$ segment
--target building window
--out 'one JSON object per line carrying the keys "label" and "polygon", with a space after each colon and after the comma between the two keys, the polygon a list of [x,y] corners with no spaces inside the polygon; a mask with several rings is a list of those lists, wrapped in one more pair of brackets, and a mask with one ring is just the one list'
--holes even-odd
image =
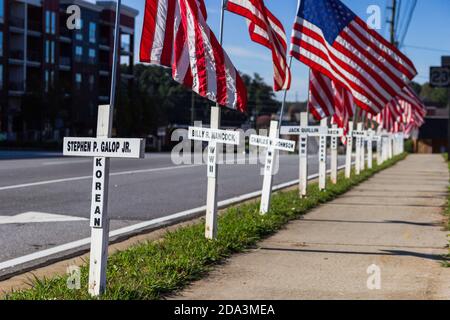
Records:
{"label": "building window", "polygon": [[[0,89],[3,89],[3,65],[0,65]],[[1,0],[0,2],[2,2]]]}
{"label": "building window", "polygon": [[55,62],[55,42],[53,41],[51,41],[51,52],[50,50],[51,56],[51,63],[54,64]]}
{"label": "building window", "polygon": [[4,1],[2,0],[0,0],[0,19],[3,19],[4,17]]}
{"label": "building window", "polygon": [[57,13],[53,12],[51,14],[51,32],[52,34],[56,34],[56,14]]}
{"label": "building window", "polygon": [[46,33],[50,33],[51,17],[51,12],[49,11],[45,11],[45,31]]}
{"label": "building window", "polygon": [[81,73],[76,73],[75,77],[76,87],[78,90],[81,89],[82,77]]}
{"label": "building window", "polygon": [[50,42],[51,41],[47,40],[45,42],[45,62],[48,63],[50,62]]}
{"label": "building window", "polygon": [[89,49],[89,62],[91,63],[95,63],[96,57],[96,50],[94,49]]}
{"label": "building window", "polygon": [[83,47],[81,46],[76,46],[75,51],[75,57],[77,61],[81,61],[82,60],[83,52]]}
{"label": "building window", "polygon": [[96,23],[92,22],[90,22],[89,25],[89,39],[90,43],[96,43]]}
{"label": "building window", "polygon": [[45,62],[48,63],[55,63],[55,42],[53,41],[46,40],[45,43]]}
{"label": "building window", "polygon": [[3,32],[0,31],[0,56],[3,56]]}
{"label": "building window", "polygon": [[78,31],[77,31],[75,36],[76,40],[82,41],[83,40],[83,36],[82,32],[83,28],[83,20],[80,18],[78,21],[78,27],[79,25]]}

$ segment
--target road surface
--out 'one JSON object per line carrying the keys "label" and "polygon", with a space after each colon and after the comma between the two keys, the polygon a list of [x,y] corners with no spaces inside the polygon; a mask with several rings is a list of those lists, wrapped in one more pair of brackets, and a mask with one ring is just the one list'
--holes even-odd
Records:
{"label": "road surface", "polygon": [[[89,219],[91,191],[92,160],[84,158],[62,158],[52,155],[48,157],[42,157],[11,160],[0,160],[0,241],[2,250],[0,250],[0,263],[32,253],[85,238],[90,236]],[[204,206],[206,201],[206,165],[174,165],[169,154],[147,154],[144,160],[112,160],[109,199],[109,210],[112,230],[176,213],[181,211]],[[244,194],[261,190],[262,183],[261,164],[221,164],[219,168],[219,200],[229,199]],[[298,179],[298,155],[281,155],[280,160],[280,169],[274,178],[274,185]],[[317,156],[310,156],[309,175],[318,171]],[[344,157],[339,157],[339,164],[344,164]]]}

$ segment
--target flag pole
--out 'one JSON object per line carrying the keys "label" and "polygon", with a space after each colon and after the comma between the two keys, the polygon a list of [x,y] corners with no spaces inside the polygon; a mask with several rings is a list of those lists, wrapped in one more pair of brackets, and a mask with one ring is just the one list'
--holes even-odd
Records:
{"label": "flag pole", "polygon": [[[280,133],[281,128],[282,124],[282,121],[284,113],[285,106],[287,98],[287,94],[288,90],[289,89],[284,90],[284,94],[281,108],[280,113],[279,121],[278,132]],[[289,64],[289,69],[291,69],[293,57],[291,56],[290,55]]]}
{"label": "flag pole", "polygon": [[111,77],[111,82],[110,105],[110,123],[112,123],[113,115],[116,102],[116,90],[117,80],[118,62],[120,46],[120,18],[121,0],[117,0],[116,6],[115,29],[114,42],[113,57]]}
{"label": "flag pole", "polygon": [[[217,224],[217,210],[218,196],[217,192],[218,186],[218,150],[216,142],[210,142],[208,145],[208,159],[213,159],[215,164],[208,165],[207,192],[205,228],[205,237],[212,240],[217,238],[217,233],[218,229]],[[216,105],[211,107],[210,122],[210,129],[219,129],[221,120],[221,112],[219,103],[217,101]],[[221,0],[221,15],[220,20],[219,43],[222,47],[223,42],[224,22],[225,0]]]}

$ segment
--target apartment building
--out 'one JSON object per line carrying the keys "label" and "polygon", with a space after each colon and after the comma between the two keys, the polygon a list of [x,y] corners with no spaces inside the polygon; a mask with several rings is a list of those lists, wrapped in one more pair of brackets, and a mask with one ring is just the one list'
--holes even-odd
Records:
{"label": "apartment building", "polygon": [[[94,3],[82,0],[0,0],[0,140],[19,141],[53,140],[57,141],[66,135],[88,135],[93,133],[98,105],[109,103],[115,20],[115,1],[98,1]],[[135,38],[135,21],[138,11],[124,5],[121,10],[121,50],[119,83],[126,88],[132,87]]]}

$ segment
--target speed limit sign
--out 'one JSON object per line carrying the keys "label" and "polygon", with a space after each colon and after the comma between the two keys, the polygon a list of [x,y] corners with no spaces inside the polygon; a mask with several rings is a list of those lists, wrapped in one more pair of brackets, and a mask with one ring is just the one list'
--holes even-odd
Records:
{"label": "speed limit sign", "polygon": [[430,70],[430,85],[434,87],[438,87],[445,88],[450,87],[450,67],[431,67]]}

